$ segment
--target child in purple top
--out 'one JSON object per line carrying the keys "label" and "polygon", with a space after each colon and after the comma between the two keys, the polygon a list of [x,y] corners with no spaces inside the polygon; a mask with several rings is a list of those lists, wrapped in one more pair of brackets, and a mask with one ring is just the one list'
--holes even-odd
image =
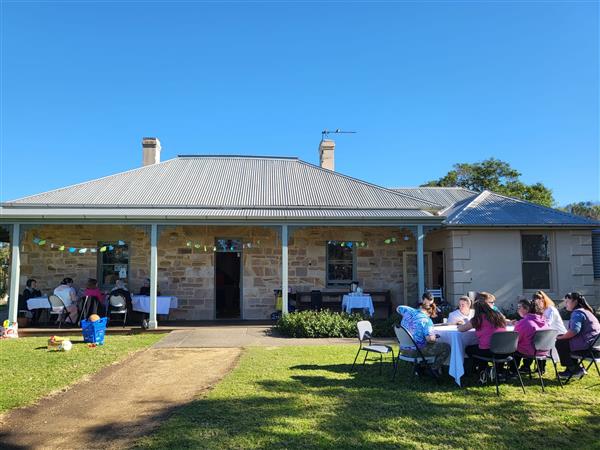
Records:
{"label": "child in purple top", "polygon": [[[530,372],[531,363],[535,355],[534,338],[536,331],[549,329],[546,320],[543,315],[543,310],[536,302],[525,299],[518,301],[517,311],[522,320],[517,321],[513,329],[519,333],[517,352],[514,356],[516,362],[518,366],[522,358],[524,358],[521,372]],[[546,370],[542,360],[540,367],[542,373]],[[547,356],[547,353],[543,353],[543,356]]]}

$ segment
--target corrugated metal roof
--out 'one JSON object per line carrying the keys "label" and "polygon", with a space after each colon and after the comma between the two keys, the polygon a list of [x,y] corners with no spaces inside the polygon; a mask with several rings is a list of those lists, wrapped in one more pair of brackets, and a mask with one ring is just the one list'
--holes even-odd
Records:
{"label": "corrugated metal roof", "polygon": [[472,199],[467,199],[437,213],[446,217],[443,223],[449,226],[584,226],[600,226],[599,222],[529,202],[504,196],[488,191],[484,191]]}
{"label": "corrugated metal roof", "polygon": [[225,218],[232,217],[278,218],[293,217],[304,218],[319,217],[342,218],[400,218],[423,217],[437,217],[432,214],[421,210],[398,210],[326,209],[292,209],[288,208],[282,209],[259,209],[255,208],[241,209],[219,208],[153,208],[149,209],[141,208],[52,208],[12,207],[10,208],[0,208],[0,214],[5,220],[13,217],[24,218],[37,218],[41,216],[45,218],[82,217],[92,218],[115,217],[143,218],[152,217],[192,218],[205,217]]}
{"label": "corrugated metal roof", "polygon": [[234,208],[294,208],[299,207],[316,208],[387,209],[439,209],[441,204],[413,197],[371,184],[292,158],[248,157],[232,156],[197,156],[193,157],[180,157],[160,163],[75,185],[4,203],[4,206],[21,205],[41,205],[51,207],[73,206],[90,208],[101,207],[133,207],[164,208],[173,207],[210,208],[215,207]]}
{"label": "corrugated metal roof", "polygon": [[451,206],[457,202],[476,196],[479,193],[468,189],[460,187],[419,187],[417,188],[391,188],[396,192],[439,204],[445,207]]}

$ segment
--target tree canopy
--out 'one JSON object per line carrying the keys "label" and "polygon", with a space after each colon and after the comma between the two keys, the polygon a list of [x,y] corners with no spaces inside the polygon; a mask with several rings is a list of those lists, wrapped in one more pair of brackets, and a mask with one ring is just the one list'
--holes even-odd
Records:
{"label": "tree canopy", "polygon": [[545,206],[552,207],[555,203],[551,190],[539,182],[529,185],[520,180],[521,173],[514,169],[506,162],[494,158],[490,158],[483,161],[474,163],[458,163],[445,175],[439,179],[430,181],[422,186],[457,187],[463,187],[478,192],[489,190],[499,194],[525,200]]}
{"label": "tree canopy", "polygon": [[569,204],[562,208],[559,208],[569,213],[585,217],[596,220],[600,220],[600,204],[588,201],[586,202],[578,202]]}

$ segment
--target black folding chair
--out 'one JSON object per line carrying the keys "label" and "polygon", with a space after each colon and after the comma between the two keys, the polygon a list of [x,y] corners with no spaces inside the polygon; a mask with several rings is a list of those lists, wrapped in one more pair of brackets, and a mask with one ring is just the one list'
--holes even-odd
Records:
{"label": "black folding chair", "polygon": [[[392,362],[395,367],[395,359],[393,349],[391,346],[385,345],[373,345],[371,340],[372,336],[372,326],[370,322],[365,320],[366,321],[359,321],[357,324],[359,344],[359,348],[352,365],[351,371],[354,369],[356,361],[361,351],[365,351],[365,356],[363,362],[363,366],[365,365],[367,357],[370,352],[379,354],[380,366],[380,374],[382,373],[383,361],[383,355],[391,352],[392,358]],[[363,346],[363,342],[368,339],[369,345]]]}
{"label": "black folding chair", "polygon": [[126,301],[124,297],[120,295],[110,295],[108,304],[107,309],[107,316],[110,321],[112,315],[121,315],[123,319],[123,327],[125,327],[127,318],[127,310]]}
{"label": "black folding chair", "polygon": [[472,355],[473,358],[483,361],[493,363],[495,384],[498,397],[500,395],[499,390],[499,375],[495,369],[497,363],[505,364],[506,363],[512,362],[524,393],[525,393],[525,390],[522,379],[515,361],[513,355],[517,349],[519,333],[517,332],[513,331],[495,332],[491,337],[490,350],[493,357],[489,357],[477,355]]}
{"label": "black folding chair", "polygon": [[[593,364],[596,369],[599,376],[600,376],[600,369],[598,365],[600,361],[600,333],[595,339],[592,344],[583,354],[571,354],[570,356],[577,361],[578,366],[584,370],[584,376]],[[590,363],[587,368],[584,367],[584,361]],[[573,375],[570,375],[566,382],[569,382]]]}
{"label": "black folding chair", "polygon": [[[439,382],[438,374],[433,370],[432,365],[435,361],[435,356],[424,356],[420,349],[418,347],[411,333],[407,329],[400,325],[394,325],[394,330],[399,346],[399,350],[392,380],[394,382],[399,362],[400,360],[412,363],[413,365],[413,376],[417,375],[419,366],[423,366],[428,369],[429,373]],[[402,348],[415,348],[418,356],[409,356],[402,353]]]}
{"label": "black folding chair", "polygon": [[323,298],[322,293],[320,290],[312,290],[310,295],[311,301],[311,309],[314,310],[318,310],[322,309]]}
{"label": "black folding chair", "polygon": [[[563,386],[562,382],[558,374],[557,365],[553,358],[553,351],[558,333],[556,330],[537,330],[534,335],[534,339],[533,343],[535,352],[536,367],[539,377],[543,393],[545,390],[541,365],[542,361],[544,362],[550,359],[554,367],[557,379],[562,389]],[[529,376],[531,379],[531,371]]]}

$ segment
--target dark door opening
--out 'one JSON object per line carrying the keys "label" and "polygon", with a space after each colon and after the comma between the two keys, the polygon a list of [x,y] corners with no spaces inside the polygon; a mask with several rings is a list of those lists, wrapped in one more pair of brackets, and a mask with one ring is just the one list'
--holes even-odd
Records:
{"label": "dark door opening", "polygon": [[[437,289],[439,288],[444,289],[445,280],[444,279],[444,251],[432,251],[432,288]],[[443,291],[444,297],[446,300],[445,290]]]}
{"label": "dark door opening", "polygon": [[241,257],[240,253],[234,252],[215,252],[215,276],[216,298],[216,319],[226,318],[229,319],[240,318],[240,287]]}

